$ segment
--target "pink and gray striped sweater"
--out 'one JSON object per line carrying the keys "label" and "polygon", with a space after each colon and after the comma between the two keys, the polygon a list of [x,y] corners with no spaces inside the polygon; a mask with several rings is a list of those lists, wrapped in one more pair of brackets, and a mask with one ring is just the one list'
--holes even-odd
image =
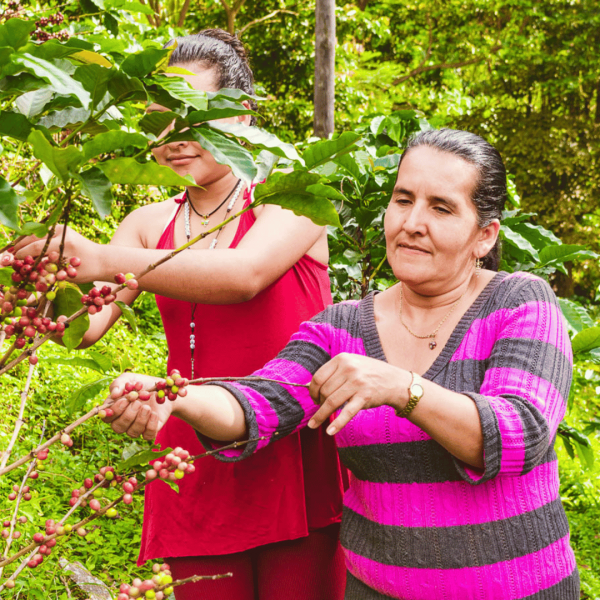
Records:
{"label": "pink and gray striped sweater", "polygon": [[[354,475],[345,497],[341,537],[348,568],[347,600],[396,599],[410,600],[576,600],[579,596],[579,581],[566,518],[560,501],[557,459],[554,448],[557,427],[563,416],[571,382],[572,356],[564,321],[552,290],[543,280],[524,273],[498,273],[464,315],[437,359],[423,377],[472,398],[478,408],[484,435],[485,470],[479,473],[460,462],[409,420],[398,418],[390,406],[362,411],[336,436],[340,457]],[[385,361],[374,319],[372,294],[362,301],[336,304],[302,325],[279,356],[253,375],[307,384],[318,368],[338,353],[349,352]],[[245,411],[250,437],[266,436],[266,440],[246,446],[244,450],[222,452],[221,461],[239,460],[283,436],[304,427],[317,408],[304,388],[261,382],[221,384],[236,396]]]}

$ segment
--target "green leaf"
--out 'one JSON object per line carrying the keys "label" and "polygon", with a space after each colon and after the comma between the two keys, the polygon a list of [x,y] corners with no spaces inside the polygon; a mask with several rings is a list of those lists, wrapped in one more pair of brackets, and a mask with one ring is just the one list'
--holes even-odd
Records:
{"label": "green leaf", "polygon": [[240,123],[230,123],[212,122],[208,125],[214,129],[241,139],[253,145],[254,147],[268,150],[274,154],[281,157],[304,164],[304,162],[293,145],[283,142],[276,136],[254,126],[246,126]]}
{"label": "green leaf", "polygon": [[600,347],[600,327],[590,327],[583,330],[572,339],[572,345],[573,353],[576,354],[584,352],[588,352],[593,349]]}
{"label": "green leaf", "polygon": [[561,263],[579,258],[597,258],[597,254],[587,250],[586,246],[578,245],[570,245],[564,244],[560,245],[548,246],[542,249],[539,254],[539,262],[543,265],[547,265]]}
{"label": "green leaf", "polygon": [[101,371],[106,372],[111,370],[113,364],[112,359],[108,356],[99,352],[91,350],[87,350],[86,355],[96,363]]}
{"label": "green leaf", "polygon": [[514,244],[517,248],[533,257],[536,262],[539,262],[539,256],[537,251],[529,241],[520,234],[509,227],[501,226],[501,233],[505,239]]}
{"label": "green leaf", "polygon": [[83,145],[82,149],[85,160],[104,154],[113,152],[131,146],[142,149],[148,146],[149,141],[144,135],[137,133],[130,133],[125,131],[117,130],[103,133],[97,135]]}
{"label": "green leaf", "polygon": [[129,306],[123,302],[118,300],[114,302],[119,308],[130,326],[137,336],[138,330],[137,322],[134,310]]}
{"label": "green leaf", "polygon": [[[108,83],[112,78],[117,76],[117,72],[96,64],[88,64],[77,68],[73,75],[73,79],[81,83],[83,87],[90,95],[91,99],[90,106],[95,108],[104,98],[108,90]],[[116,81],[114,85],[118,87]]]}
{"label": "green leaf", "polygon": [[191,106],[200,111],[205,111],[208,106],[208,102],[207,93],[203,91],[195,90],[187,81],[180,77],[171,77],[164,75],[159,75],[151,79],[151,81],[167,92],[170,96],[179,100]]}
{"label": "green leaf", "polygon": [[332,188],[319,184],[320,176],[316,174],[303,171],[296,171],[289,173],[276,172],[264,184],[258,185],[255,189],[255,201],[257,205],[264,204],[275,204],[287,209],[292,210],[295,214],[308,217],[318,225],[330,225],[336,227],[341,227],[339,217],[328,196]]}
{"label": "green leaf", "polygon": [[594,322],[587,312],[584,307],[577,303],[564,298],[557,298],[563,314],[572,332],[577,333],[587,327],[594,327]]}
{"label": "green leaf", "polygon": [[17,209],[19,202],[18,197],[14,190],[11,186],[4,178],[0,177],[0,222],[11,229],[15,230],[19,228],[18,214]]}
{"label": "green leaf", "polygon": [[155,70],[157,66],[161,64],[164,60],[167,57],[172,53],[173,49],[148,48],[140,52],[127,56],[121,64],[121,70],[131,77],[136,77],[141,79],[147,76]]}
{"label": "green leaf", "polygon": [[111,62],[106,58],[100,54],[86,49],[84,49],[76,52],[69,58],[74,59],[86,64],[95,64],[109,69],[113,66]]}
{"label": "green leaf", "polygon": [[97,212],[103,220],[110,214],[112,206],[113,198],[111,189],[113,184],[102,171],[96,166],[87,170],[80,172],[78,178],[82,185],[82,191],[92,202]]}
{"label": "green leaf", "polygon": [[15,101],[15,106],[20,113],[26,117],[30,117],[35,116],[41,113],[46,105],[52,98],[54,94],[53,90],[46,88],[42,88],[37,90],[26,93],[18,97]]}
{"label": "green leaf", "polygon": [[114,184],[155,185],[179,187],[182,186],[196,186],[195,182],[190,175],[183,177],[168,167],[159,165],[153,162],[143,163],[138,163],[134,158],[119,158],[96,164],[101,169],[108,178]]}
{"label": "green leaf", "polygon": [[155,111],[145,115],[145,116],[140,119],[139,124],[144,132],[149,133],[157,137],[179,116],[175,113],[170,111],[161,112],[163,111]]}
{"label": "green leaf", "polygon": [[[58,289],[56,297],[53,303],[55,317],[62,315],[70,316],[82,308],[81,298],[82,294],[75,286],[70,284],[63,289]],[[77,347],[83,339],[85,333],[89,328],[89,314],[86,312],[70,323],[62,337],[62,341],[67,349],[71,350]]]}
{"label": "green leaf", "polygon": [[172,137],[169,137],[168,141],[176,141],[182,139],[193,139],[197,142],[206,150],[211,153],[214,159],[221,164],[229,165],[236,176],[248,182],[252,181],[256,177],[257,169],[252,158],[252,154],[236,141],[212,130],[206,126],[200,126],[200,127],[176,134]]}
{"label": "green leaf", "polygon": [[117,104],[127,100],[131,101],[136,100],[143,101],[147,101],[147,93],[145,87],[139,79],[128,77],[125,73],[111,71],[112,76],[108,82],[107,87],[108,91],[115,100]]}
{"label": "green leaf", "polygon": [[45,237],[48,233],[48,225],[31,221],[26,222],[17,230],[20,235],[24,235],[26,236],[33,235],[39,238]]}
{"label": "green leaf", "polygon": [[4,22],[0,27],[0,47],[5,46],[9,46],[16,50],[17,50],[29,42],[30,35],[35,29],[35,25],[33,21],[25,21],[17,18],[13,18]]}
{"label": "green leaf", "polygon": [[223,100],[216,102],[211,102],[207,111],[194,111],[189,114],[187,119],[191,125],[196,125],[200,123],[226,118],[245,115],[259,115],[256,112],[238,103]]}
{"label": "green leaf", "polygon": [[90,111],[86,109],[70,107],[62,110],[52,112],[47,115],[40,118],[37,124],[48,129],[57,128],[62,129],[68,126],[78,125],[87,121],[90,116]]}
{"label": "green leaf", "polygon": [[70,178],[74,171],[83,161],[83,157],[80,150],[73,145],[63,149],[52,146],[41,131],[36,130],[31,132],[28,137],[28,141],[32,148],[33,155],[40,160],[60,179],[65,183]]}
{"label": "green leaf", "polygon": [[357,141],[361,138],[360,134],[353,132],[344,132],[338,138],[331,140],[321,140],[309,146],[302,155],[304,161],[307,169],[311,169],[333,159],[349,152],[355,148]]}
{"label": "green leaf", "polygon": [[73,95],[77,97],[84,108],[88,108],[90,101],[90,95],[79,82],[69,76],[63,71],[50,62],[26,53],[13,55],[13,60],[14,64],[20,65],[26,70],[47,81],[57,93],[65,95]]}
{"label": "green leaf", "polygon": [[67,403],[67,409],[71,412],[76,412],[84,405],[86,401],[95,397],[112,382],[113,378],[109,376],[101,378],[83,385],[71,395]]}
{"label": "green leaf", "polygon": [[26,141],[33,127],[33,124],[29,122],[27,118],[21,114],[6,111],[2,111],[0,114],[0,136],[7,136],[22,141]]}
{"label": "green leaf", "polygon": [[211,105],[215,102],[225,100],[231,100],[239,102],[254,100],[255,101],[265,100],[265,98],[251,95],[240,89],[235,89],[223,88],[215,92],[206,92],[207,97]]}
{"label": "green leaf", "polygon": [[127,472],[135,467],[140,466],[148,465],[150,461],[166,456],[168,453],[172,452],[172,448],[167,448],[163,450],[159,450],[160,446],[156,445],[149,449],[143,450],[134,454],[127,459],[119,463],[115,468],[118,473],[123,473]]}
{"label": "green leaf", "polygon": [[111,8],[115,10],[152,15],[154,14],[154,10],[149,6],[136,1],[137,0],[105,0],[104,3],[106,9]]}
{"label": "green leaf", "polygon": [[62,356],[58,357],[49,357],[44,359],[45,364],[79,367],[90,369],[103,373],[107,371],[107,369],[105,369],[94,360],[90,358],[85,358],[78,356]]}

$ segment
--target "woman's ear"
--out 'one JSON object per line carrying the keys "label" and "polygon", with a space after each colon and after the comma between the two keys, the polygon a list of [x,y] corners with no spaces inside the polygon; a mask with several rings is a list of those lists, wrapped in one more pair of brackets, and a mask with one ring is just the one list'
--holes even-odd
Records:
{"label": "woman's ear", "polygon": [[[247,114],[245,115],[238,115],[238,116],[234,118],[240,123],[244,125],[249,126],[251,125],[252,115]],[[243,106],[247,109],[251,109],[250,101],[246,100],[242,102]]]}
{"label": "woman's ear", "polygon": [[476,246],[476,250],[477,256],[482,257],[487,255],[488,253],[494,246],[498,237],[500,228],[500,221],[497,219],[493,219],[487,226],[480,228],[478,240]]}

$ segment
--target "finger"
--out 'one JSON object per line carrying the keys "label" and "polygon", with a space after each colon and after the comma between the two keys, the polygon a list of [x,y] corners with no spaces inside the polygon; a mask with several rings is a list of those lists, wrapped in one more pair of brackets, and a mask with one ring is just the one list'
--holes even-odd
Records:
{"label": "finger", "polygon": [[12,253],[14,254],[21,249],[25,247],[40,240],[37,236],[31,235],[23,238],[16,243],[13,248]]}
{"label": "finger", "polygon": [[353,391],[348,395],[350,396],[357,391],[356,387],[351,380],[349,380],[345,373],[342,372],[342,369],[338,369],[320,388],[318,403],[322,405],[326,402],[327,398],[334,396],[337,392],[343,388]]}
{"label": "finger", "polygon": [[119,418],[113,421],[111,425],[113,430],[117,433],[122,433],[126,432],[135,420],[139,411],[141,408],[141,402],[136,400],[127,407]]}
{"label": "finger", "polygon": [[108,416],[102,419],[106,423],[111,423],[121,417],[123,413],[129,405],[129,402],[124,398],[120,398],[111,405],[110,408],[113,412],[113,416]]}
{"label": "finger", "polygon": [[360,396],[356,395],[342,408],[340,413],[334,421],[328,426],[326,431],[328,435],[334,435],[340,431],[351,419],[355,417],[357,413],[367,407],[367,403],[365,399]]}
{"label": "finger", "polygon": [[149,406],[145,405],[140,408],[134,421],[131,426],[127,430],[127,435],[134,438],[140,437],[145,431],[148,422],[152,412]]}
{"label": "finger", "polygon": [[15,257],[18,259],[24,258],[29,255],[36,257],[40,254],[43,249],[45,244],[45,240],[41,240],[32,242],[27,245],[23,246],[17,251],[14,252]]}
{"label": "finger", "polygon": [[148,441],[153,441],[155,438],[158,432],[162,427],[162,423],[159,423],[159,419],[157,413],[151,412],[146,428],[143,434],[143,438]]}
{"label": "finger", "polygon": [[338,367],[338,361],[334,358],[326,363],[316,371],[309,385],[309,393],[311,397],[315,402],[319,401],[321,387],[336,371]]}
{"label": "finger", "polygon": [[347,402],[352,398],[355,392],[351,389],[343,386],[330,396],[326,398],[322,405],[309,421],[308,426],[311,428],[317,428],[324,422],[334,413],[338,410]]}

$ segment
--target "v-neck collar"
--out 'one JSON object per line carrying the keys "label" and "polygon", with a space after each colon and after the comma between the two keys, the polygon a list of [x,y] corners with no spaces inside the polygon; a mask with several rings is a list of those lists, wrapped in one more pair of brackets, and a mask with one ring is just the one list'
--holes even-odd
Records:
{"label": "v-neck collar", "polygon": [[[484,305],[499,285],[508,277],[509,273],[505,272],[498,272],[483,289],[461,318],[451,334],[447,342],[438,356],[423,376],[426,380],[433,380],[447,363],[454,354],[472,323],[482,309]],[[360,330],[367,356],[387,362],[375,320],[374,309],[374,299],[376,292],[371,292],[360,302],[358,310]]]}

